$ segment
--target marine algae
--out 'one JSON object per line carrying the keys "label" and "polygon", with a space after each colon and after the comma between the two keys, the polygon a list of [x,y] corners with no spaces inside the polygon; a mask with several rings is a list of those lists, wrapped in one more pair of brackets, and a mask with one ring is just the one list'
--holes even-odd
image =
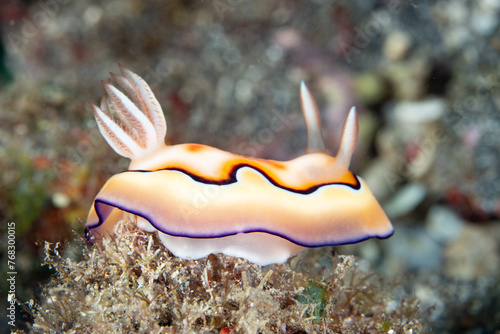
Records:
{"label": "marine algae", "polygon": [[45,264],[53,268],[57,274],[43,289],[40,305],[31,307],[35,319],[32,330],[36,333],[80,333],[84,332],[147,333],[383,333],[421,333],[422,326],[417,319],[419,315],[418,300],[398,300],[391,297],[394,287],[386,283],[377,275],[362,273],[353,256],[332,256],[334,268],[331,278],[312,277],[307,273],[294,270],[291,259],[286,264],[261,267],[243,259],[217,254],[198,260],[185,260],[172,256],[159,241],[156,235],[142,231],[129,221],[121,221],[116,227],[113,234],[92,245],[83,240],[83,261],[76,261],[64,256],[61,245],[45,243]]}

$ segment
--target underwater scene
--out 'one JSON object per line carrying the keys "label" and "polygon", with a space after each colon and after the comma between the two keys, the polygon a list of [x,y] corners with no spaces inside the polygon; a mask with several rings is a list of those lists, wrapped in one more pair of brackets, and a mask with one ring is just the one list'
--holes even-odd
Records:
{"label": "underwater scene", "polygon": [[1,0],[0,13],[0,333],[214,333],[227,334],[386,333],[500,334],[500,0],[300,0],[296,1],[190,0],[186,1],[90,0]]}

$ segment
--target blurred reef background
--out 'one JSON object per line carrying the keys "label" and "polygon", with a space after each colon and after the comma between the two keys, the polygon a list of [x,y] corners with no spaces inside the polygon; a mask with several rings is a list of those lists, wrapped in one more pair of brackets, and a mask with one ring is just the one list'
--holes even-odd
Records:
{"label": "blurred reef background", "polygon": [[[99,82],[118,72],[119,62],[143,77],[151,85],[167,116],[169,144],[189,142],[202,143],[240,154],[280,160],[291,159],[305,152],[306,135],[299,102],[299,85],[303,79],[315,97],[322,114],[323,132],[329,152],[335,156],[343,120],[352,105],[359,111],[360,135],[351,169],[366,180],[396,227],[394,236],[384,241],[373,240],[323,251],[358,255],[358,264],[400,284],[398,293],[420,299],[421,309],[434,307],[421,318],[425,331],[437,333],[495,333],[500,327],[500,0],[379,1],[363,0],[252,1],[230,0],[182,1],[94,0],[3,0],[0,4],[0,244],[6,245],[8,222],[16,223],[16,297],[22,301],[40,299],[40,288],[53,272],[42,264],[43,241],[67,243],[67,256],[77,259],[82,253],[79,237],[94,196],[110,176],[127,168],[128,161],[115,154],[99,133],[87,101],[97,102],[103,91]],[[7,280],[6,247],[1,246],[0,317],[5,320]],[[29,314],[19,310],[18,324],[31,321]],[[0,333],[10,328],[1,321]]]}

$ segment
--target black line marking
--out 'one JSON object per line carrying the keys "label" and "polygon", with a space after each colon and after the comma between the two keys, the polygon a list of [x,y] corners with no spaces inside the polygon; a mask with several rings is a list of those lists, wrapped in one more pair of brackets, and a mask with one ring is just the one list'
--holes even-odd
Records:
{"label": "black line marking", "polygon": [[[311,194],[323,186],[336,185],[342,185],[358,191],[362,186],[357,176],[353,172],[352,174],[356,182],[355,184],[340,182],[332,182],[315,185],[305,189],[298,189],[285,186],[277,182],[265,172],[258,168],[249,164],[239,164],[233,166],[226,179],[218,180],[197,175],[179,167],[170,167],[154,170],[128,170],[120,173],[136,172],[139,173],[152,173],[165,170],[177,171],[187,175],[197,182],[205,184],[228,185],[238,182],[236,176],[237,172],[240,168],[247,167],[254,169],[260,173],[272,184],[277,187],[294,193],[303,194]],[[216,238],[228,236],[240,233],[262,232],[272,234],[285,239],[302,246],[309,247],[316,247],[330,245],[339,245],[355,243],[374,237],[379,238],[388,238],[392,233],[386,236],[364,236],[358,239],[350,240],[345,240],[335,243],[328,242],[319,244],[309,244],[301,242],[291,237],[274,232],[262,229],[238,231],[233,231],[225,234],[203,235],[193,235],[169,233],[160,227],[146,214],[129,208],[121,207],[114,203],[109,203],[100,199],[95,202],[94,204],[98,218],[98,223],[92,226],[85,227],[85,234],[88,240],[90,240],[90,230],[100,226],[104,223],[101,210],[99,209],[100,205],[108,205],[141,217],[149,221],[155,228],[163,233],[173,236],[193,238]]]}
{"label": "black line marking", "polygon": [[185,169],[177,167],[169,167],[151,171],[147,170],[128,170],[121,173],[132,172],[151,173],[164,170],[178,171],[187,175],[199,183],[221,185],[229,185],[238,182],[236,176],[237,172],[240,168],[247,167],[254,169],[260,173],[272,184],[277,187],[291,192],[303,194],[311,194],[321,187],[331,185],[343,185],[351,188],[355,190],[359,190],[361,186],[359,179],[354,173],[350,172],[353,176],[356,182],[357,183],[353,184],[342,182],[330,182],[318,184],[305,189],[292,188],[279,183],[264,171],[257,167],[247,164],[238,164],[233,166],[229,174],[228,178],[220,180],[215,180],[212,178],[205,177],[192,173]]}
{"label": "black line marking", "polygon": [[182,237],[196,239],[210,239],[226,237],[235,235],[239,233],[251,233],[258,232],[270,234],[287,240],[303,247],[311,247],[334,246],[357,243],[371,238],[386,239],[393,235],[394,231],[393,229],[386,234],[379,235],[371,234],[361,236],[357,238],[340,240],[335,242],[329,241],[314,243],[308,243],[289,236],[284,233],[263,229],[254,229],[232,230],[220,233],[208,234],[191,234],[173,233],[160,226],[149,216],[137,210],[134,210],[120,206],[116,204],[102,200],[98,200],[95,206],[97,215],[99,219],[98,224],[91,226],[87,226],[85,229],[85,235],[88,241],[92,242],[92,238],[90,235],[90,230],[101,226],[104,222],[102,213],[100,209],[102,205],[107,205],[143,218],[147,220],[155,229],[165,234],[176,237]]}

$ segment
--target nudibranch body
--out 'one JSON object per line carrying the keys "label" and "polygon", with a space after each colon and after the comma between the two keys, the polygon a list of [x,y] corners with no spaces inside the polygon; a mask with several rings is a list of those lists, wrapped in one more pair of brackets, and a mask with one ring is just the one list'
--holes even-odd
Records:
{"label": "nudibranch body", "polygon": [[97,238],[111,231],[117,221],[128,218],[137,223],[138,227],[150,232],[157,232],[160,239],[174,255],[187,259],[198,259],[213,253],[242,257],[261,265],[284,262],[292,255],[308,247],[354,243],[373,237],[386,238],[392,235],[393,229],[386,215],[363,180],[348,170],[351,157],[357,139],[358,123],[354,108],[349,112],[344,125],[339,151],[336,157],[326,155],[320,129],[320,119],[315,101],[303,82],[300,91],[302,108],[308,132],[308,153],[290,161],[276,161],[241,156],[200,144],[165,145],[166,123],[161,107],[146,82],[132,71],[120,66],[123,75],[111,75],[130,98],[109,83],[102,82],[109,99],[103,95],[100,107],[90,103],[102,135],[117,153],[131,159],[129,170],[112,176],[97,195],[88,216],[86,230],[88,238]]}

